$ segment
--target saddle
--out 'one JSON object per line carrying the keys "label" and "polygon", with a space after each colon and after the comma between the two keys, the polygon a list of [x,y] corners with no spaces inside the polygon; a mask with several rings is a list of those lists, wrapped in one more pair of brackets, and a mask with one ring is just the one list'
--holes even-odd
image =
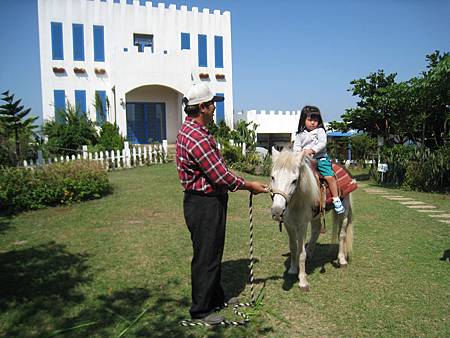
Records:
{"label": "saddle", "polygon": [[[356,181],[345,166],[339,165],[341,164],[332,163],[332,168],[334,172],[337,182],[339,197],[342,199],[346,197],[350,193],[358,188]],[[320,200],[320,209],[324,209],[328,210],[333,208],[332,199],[333,198],[330,190],[326,181],[317,169],[316,161],[311,161],[311,168],[315,176],[321,193]]]}

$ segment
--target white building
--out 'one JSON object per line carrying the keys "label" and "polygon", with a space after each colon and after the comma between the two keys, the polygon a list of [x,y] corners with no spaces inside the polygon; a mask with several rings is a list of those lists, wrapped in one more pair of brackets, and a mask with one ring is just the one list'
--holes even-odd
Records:
{"label": "white building", "polygon": [[91,120],[100,122],[105,120],[117,123],[122,133],[134,143],[147,143],[167,139],[169,143],[175,142],[176,133],[184,118],[181,105],[182,94],[195,82],[206,81],[213,91],[226,97],[226,101],[217,104],[216,118],[232,126],[233,112],[231,29],[230,13],[215,10],[181,7],[139,0],[38,0],[38,15],[43,114],[44,120],[58,118],[57,112],[69,102],[80,107],[81,111],[89,112]]}
{"label": "white building", "polygon": [[237,112],[234,113],[234,125],[240,120],[243,120],[256,123],[258,126],[256,130],[257,136],[257,144],[266,148],[269,149],[274,146],[281,148],[285,146],[289,146],[294,139],[298,126],[299,119],[301,111],[299,110],[292,111],[270,110],[247,110],[249,111]]}

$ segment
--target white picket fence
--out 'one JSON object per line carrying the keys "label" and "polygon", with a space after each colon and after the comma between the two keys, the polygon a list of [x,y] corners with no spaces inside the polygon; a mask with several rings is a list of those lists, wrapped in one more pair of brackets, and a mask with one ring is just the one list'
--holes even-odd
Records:
{"label": "white picket fence", "polygon": [[87,151],[87,146],[83,146],[83,150],[76,155],[55,157],[44,159],[42,151],[38,150],[38,158],[35,162],[34,160],[24,161],[22,165],[26,168],[32,168],[48,164],[60,162],[66,162],[83,159],[85,160],[98,161],[108,170],[137,167],[152,164],[167,162],[167,142],[165,139],[161,145],[129,145],[129,142],[125,141],[123,150],[116,150],[95,152],[93,153]]}

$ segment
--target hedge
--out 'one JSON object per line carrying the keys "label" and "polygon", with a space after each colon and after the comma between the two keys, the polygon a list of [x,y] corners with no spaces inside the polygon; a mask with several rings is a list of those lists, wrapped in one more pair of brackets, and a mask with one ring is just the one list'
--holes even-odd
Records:
{"label": "hedge", "polygon": [[0,211],[5,212],[15,212],[23,210],[36,209],[52,206],[69,204],[75,202],[99,198],[110,192],[111,188],[106,172],[100,164],[92,161],[86,161],[80,160],[63,163],[57,163],[32,169],[19,168],[15,167],[0,167]]}

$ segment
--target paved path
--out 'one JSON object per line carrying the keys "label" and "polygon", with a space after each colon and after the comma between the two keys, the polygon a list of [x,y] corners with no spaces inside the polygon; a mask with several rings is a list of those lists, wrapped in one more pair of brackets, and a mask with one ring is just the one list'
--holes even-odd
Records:
{"label": "paved path", "polygon": [[450,224],[450,214],[442,210],[440,210],[435,206],[426,203],[421,201],[417,201],[411,198],[405,197],[401,195],[395,195],[384,189],[380,188],[370,188],[365,185],[362,187],[365,192],[372,195],[378,195],[383,198],[393,201],[397,202],[409,208],[419,212],[426,213],[431,217],[443,223]]}

